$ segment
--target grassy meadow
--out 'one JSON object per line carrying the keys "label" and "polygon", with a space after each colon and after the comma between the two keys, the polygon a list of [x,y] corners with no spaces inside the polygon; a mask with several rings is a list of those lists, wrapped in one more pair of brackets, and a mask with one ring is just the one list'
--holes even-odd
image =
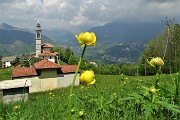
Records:
{"label": "grassy meadow", "polygon": [[11,80],[12,78],[12,67],[8,67],[10,68],[0,69],[0,81],[5,80]]}
{"label": "grassy meadow", "polygon": [[[101,75],[97,74],[95,77],[96,81],[95,85],[84,86],[80,85],[75,87],[73,93],[72,100],[72,109],[71,111],[73,120],[97,120],[101,119],[108,120],[168,120],[172,119],[177,120],[180,118],[180,104],[177,98],[179,98],[177,92],[179,92],[177,88],[177,82],[180,81],[180,74],[167,75],[163,75],[159,76],[158,88],[159,88],[156,92],[152,94],[149,92],[149,88],[154,85],[157,76],[145,76],[141,77],[118,75]],[[24,102],[23,101],[11,104],[5,105],[0,102],[0,119],[15,120],[63,120],[67,119],[68,113],[68,99],[70,87],[66,88],[60,88],[55,90],[30,94],[28,101]]]}

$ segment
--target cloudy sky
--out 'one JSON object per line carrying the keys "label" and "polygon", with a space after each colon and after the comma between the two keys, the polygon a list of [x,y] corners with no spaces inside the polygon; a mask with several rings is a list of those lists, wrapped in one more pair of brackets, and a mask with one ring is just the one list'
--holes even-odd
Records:
{"label": "cloudy sky", "polygon": [[94,26],[102,25],[109,22],[118,20],[124,22],[159,22],[166,17],[171,18],[175,18],[175,23],[180,23],[180,0],[0,0],[0,23],[5,22],[11,25],[18,27],[29,28],[34,29],[37,22],[39,20],[43,28],[46,29],[62,27],[66,28],[75,33],[81,31],[86,30]]}

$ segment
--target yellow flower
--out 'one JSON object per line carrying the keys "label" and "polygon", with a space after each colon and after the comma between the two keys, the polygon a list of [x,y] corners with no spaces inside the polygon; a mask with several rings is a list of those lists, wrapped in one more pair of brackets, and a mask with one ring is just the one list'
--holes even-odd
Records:
{"label": "yellow flower", "polygon": [[84,44],[91,46],[94,46],[96,43],[96,35],[92,32],[83,32],[78,35],[76,35],[76,38],[79,43]]}
{"label": "yellow flower", "polygon": [[14,105],[14,110],[16,110],[20,109],[20,105],[16,105],[15,107]]}
{"label": "yellow flower", "polygon": [[159,57],[155,57],[157,58],[152,58],[150,62],[148,60],[149,65],[155,67],[159,67],[164,65],[164,61]]}
{"label": "yellow flower", "polygon": [[95,76],[93,71],[91,70],[87,70],[83,72],[79,78],[79,79],[81,83],[86,85],[95,84],[95,80],[96,81],[94,78]]}
{"label": "yellow flower", "polygon": [[149,92],[153,94],[156,93],[157,89],[156,91],[156,88],[153,86],[149,88]]}

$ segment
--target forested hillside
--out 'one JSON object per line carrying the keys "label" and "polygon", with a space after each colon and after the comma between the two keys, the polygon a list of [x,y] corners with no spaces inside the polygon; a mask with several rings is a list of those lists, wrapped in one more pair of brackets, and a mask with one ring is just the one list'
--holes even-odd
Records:
{"label": "forested hillside", "polygon": [[162,68],[163,72],[166,73],[171,73],[178,72],[180,69],[180,26],[179,24],[175,24],[168,27],[167,28],[160,36],[155,39],[152,39],[147,45],[145,50],[142,55],[140,59],[140,69],[142,74],[153,74],[154,72],[153,70],[148,67],[147,63],[147,59],[149,59],[153,57],[160,57],[164,59],[165,64]]}

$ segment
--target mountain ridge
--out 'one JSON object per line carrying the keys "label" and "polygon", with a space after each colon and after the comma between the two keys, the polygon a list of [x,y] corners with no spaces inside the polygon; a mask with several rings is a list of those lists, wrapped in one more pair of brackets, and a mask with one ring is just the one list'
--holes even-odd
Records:
{"label": "mountain ridge", "polygon": [[[102,26],[99,26],[93,27],[87,31],[95,33],[97,38],[97,42],[96,46],[90,47],[88,47],[86,53],[85,58],[92,61],[100,61],[106,63],[120,63],[127,62],[125,63],[137,62],[139,57],[141,53],[144,49],[145,48],[145,44],[150,40],[158,36],[163,30],[163,25],[159,23],[148,23],[150,24],[142,23],[135,23],[137,24],[129,23],[124,23],[117,21],[113,22],[111,22],[106,24]],[[8,48],[11,49],[10,51],[15,54],[19,53],[21,54],[30,50],[32,51],[35,50],[35,34],[31,32],[25,31],[23,31],[25,30],[17,27],[9,26],[7,25],[9,24],[4,24],[4,25],[0,25],[0,44],[1,48],[0,51],[0,55],[4,55],[6,54],[2,51],[8,51],[7,47]],[[49,42],[57,46],[61,46],[70,47],[74,51],[75,55],[79,56],[81,52],[80,46],[76,40],[75,35],[66,29],[64,28],[57,28],[55,29],[49,30],[43,29],[42,32],[43,36],[42,37],[42,43],[46,42]],[[13,46],[20,46],[22,45],[27,47],[21,48],[21,51],[16,51]],[[5,33],[1,34],[1,30],[5,31],[3,32]],[[5,29],[2,29],[2,26],[4,26]],[[6,34],[6,37],[1,37]],[[47,41],[46,40],[47,37]]]}
{"label": "mountain ridge", "polygon": [[147,42],[151,39],[157,36],[161,33],[163,29],[163,25],[160,23],[128,23],[117,21],[113,22],[111,22],[106,24],[102,26],[100,26],[94,27],[88,30],[89,31],[96,33],[98,41],[102,42],[105,41],[116,41],[130,43],[133,41],[142,41]]}
{"label": "mountain ridge", "polygon": [[[35,51],[35,33],[29,32],[25,30],[22,28],[14,27],[6,23],[1,23],[0,26],[0,47],[1,45],[0,51],[0,55],[4,56],[13,55],[18,55],[29,52],[31,49],[31,51]],[[42,42],[48,42],[52,44],[56,43],[44,35],[42,35]]]}

